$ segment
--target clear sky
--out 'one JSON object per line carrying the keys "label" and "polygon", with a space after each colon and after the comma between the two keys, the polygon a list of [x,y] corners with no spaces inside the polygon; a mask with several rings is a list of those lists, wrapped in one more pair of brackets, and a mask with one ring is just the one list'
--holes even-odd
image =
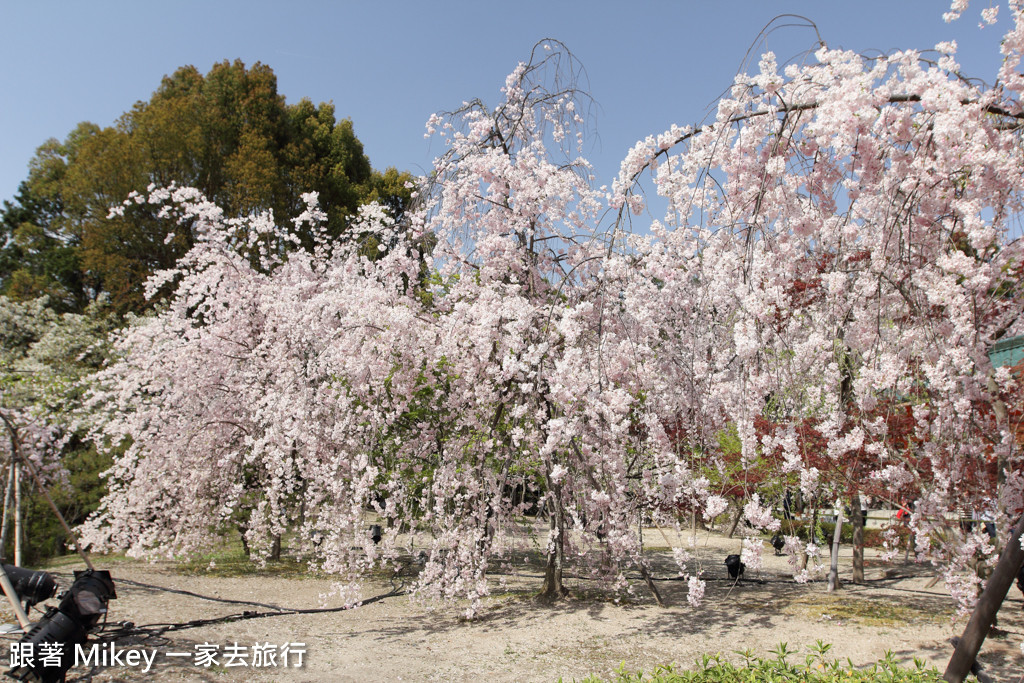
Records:
{"label": "clear sky", "polygon": [[[506,74],[543,38],[558,38],[573,51],[587,69],[590,91],[597,103],[594,138],[584,153],[595,164],[599,184],[610,183],[626,150],[637,140],[677,124],[696,124],[732,79],[762,27],[778,14],[795,13],[813,20],[828,45],[864,52],[905,48],[931,49],[939,40],[957,39],[965,74],[992,81],[999,62],[998,44],[1008,22],[1005,6],[997,25],[979,30],[979,11],[990,3],[977,0],[960,21],[945,25],[940,15],[950,6],[947,0],[772,1],[516,0],[510,2],[398,1],[330,2],[238,0],[147,2],[0,0],[0,60],[0,199],[12,198],[37,147],[50,137],[63,138],[81,120],[109,126],[138,100],[147,100],[165,75],[188,63],[206,73],[216,61],[242,59],[248,66],[258,61],[270,65],[277,75],[279,92],[293,103],[306,96],[315,102],[334,101],[338,117],[350,117],[373,165],[424,173],[442,148],[423,137],[425,120],[432,112],[453,109],[472,97],[495,103]],[[814,31],[806,28],[786,28],[770,34],[765,43],[783,62],[815,45]]]}

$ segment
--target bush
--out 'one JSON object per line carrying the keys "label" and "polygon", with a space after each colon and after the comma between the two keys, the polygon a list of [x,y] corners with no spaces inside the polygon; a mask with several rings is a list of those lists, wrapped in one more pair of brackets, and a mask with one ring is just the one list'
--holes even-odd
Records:
{"label": "bush", "polygon": [[[771,659],[754,658],[749,652],[738,652],[745,660],[744,665],[738,666],[725,661],[718,655],[703,655],[693,670],[678,671],[671,665],[657,667],[647,675],[643,671],[629,672],[622,666],[610,683],[747,683],[797,681],[804,683],[835,683],[841,682],[864,683],[944,683],[939,672],[934,667],[926,668],[923,662],[915,658],[912,668],[897,663],[890,652],[881,660],[866,668],[856,668],[849,662],[841,664],[824,656],[832,646],[818,641],[801,663],[791,663],[786,660],[792,654],[783,643],[771,652],[776,656]],[[603,679],[591,675],[582,683],[603,683]]]}
{"label": "bush", "polygon": [[[809,523],[805,521],[784,521],[781,530],[784,535],[796,535],[803,541],[808,541],[810,537]],[[886,528],[864,528],[864,547],[881,548],[884,544]],[[831,522],[818,521],[817,542],[822,545],[830,545],[833,539],[835,524]],[[847,545],[852,544],[853,536],[853,526],[849,523],[844,523],[841,531],[840,542]],[[905,543],[909,535],[909,530],[906,526],[900,525],[895,528],[901,543]]]}
{"label": "bush", "polygon": [[[788,536],[795,535],[801,540],[808,543],[812,537],[809,521],[786,520],[782,522],[781,533]],[[827,542],[825,538],[831,539],[831,536],[827,536],[826,527],[829,531],[834,530],[834,526],[818,521],[816,532],[813,536],[818,544],[823,544]]]}

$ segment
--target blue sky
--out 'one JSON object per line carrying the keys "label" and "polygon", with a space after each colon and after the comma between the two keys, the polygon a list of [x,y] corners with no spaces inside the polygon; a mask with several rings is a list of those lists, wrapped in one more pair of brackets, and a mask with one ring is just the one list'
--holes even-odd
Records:
{"label": "blue sky", "polygon": [[[999,62],[998,44],[1008,20],[1004,6],[1000,22],[981,31],[978,12],[990,2],[975,3],[959,22],[945,25],[940,15],[949,7],[945,0],[700,2],[519,0],[512,2],[276,2],[220,0],[168,2],[68,2],[0,0],[5,37],[0,43],[0,200],[13,197],[36,147],[51,137],[63,138],[81,120],[109,126],[136,101],[148,99],[164,75],[190,63],[205,73],[217,61],[238,59],[269,64],[277,74],[279,91],[291,103],[303,98],[335,102],[338,117],[350,117],[373,165],[424,173],[442,149],[422,136],[427,116],[475,97],[493,104],[506,75],[541,38],[557,38],[566,44],[584,64],[598,109],[585,155],[595,164],[599,184],[610,183],[626,150],[637,140],[677,124],[697,123],[732,79],[762,27],[778,14],[793,13],[812,18],[828,45],[864,52],[902,48],[929,49],[939,40],[957,39],[964,73],[991,81]],[[765,44],[782,61],[814,46],[815,35],[810,29],[788,28],[770,34]]]}

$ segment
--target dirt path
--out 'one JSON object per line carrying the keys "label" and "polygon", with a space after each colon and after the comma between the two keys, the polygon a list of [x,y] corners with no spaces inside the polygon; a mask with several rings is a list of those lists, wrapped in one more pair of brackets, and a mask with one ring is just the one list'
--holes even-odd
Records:
{"label": "dirt path", "polygon": [[[162,638],[121,638],[116,647],[156,651],[151,671],[143,672],[145,665],[112,667],[83,666],[73,669],[68,681],[548,681],[580,679],[591,673],[608,676],[624,662],[633,671],[672,662],[688,667],[703,654],[720,652],[732,660],[742,659],[733,651],[746,649],[765,656],[782,641],[802,657],[817,640],[832,644],[831,655],[860,665],[876,660],[889,650],[904,661],[917,656],[943,669],[951,651],[947,639],[960,633],[964,622],[953,623],[951,603],[940,585],[927,586],[933,575],[928,568],[912,565],[881,565],[869,550],[868,585],[849,585],[829,596],[822,582],[800,585],[787,580],[785,559],[766,553],[765,570],[732,589],[721,560],[729,552],[737,552],[738,541],[711,536],[699,550],[709,580],[703,608],[688,607],[685,582],[660,579],[658,585],[670,607],[657,608],[640,579],[634,582],[635,596],[618,603],[588,582],[569,581],[575,597],[553,607],[539,606],[530,599],[540,586],[539,571],[510,580],[507,591],[493,596],[477,620],[463,621],[458,607],[421,605],[404,596],[393,597],[349,611],[256,618],[167,632]],[[110,621],[130,621],[136,624],[176,623],[281,607],[317,607],[331,582],[314,578],[185,576],[170,564],[146,564],[121,561],[109,565],[117,583],[118,599],[111,604]],[[1024,672],[1019,645],[1024,639],[1021,595],[1014,587],[1000,614],[1000,633],[987,641],[981,660],[999,681],[1017,680]],[[304,643],[303,667],[277,665],[253,668],[253,644]],[[194,651],[205,644],[216,645],[218,665],[195,666]],[[656,577],[667,579],[672,575],[667,553],[654,551]],[[236,660],[250,666],[228,666],[227,648],[237,643]],[[367,585],[366,597],[389,591],[390,585]],[[849,568],[849,557],[844,555],[841,566]]]}

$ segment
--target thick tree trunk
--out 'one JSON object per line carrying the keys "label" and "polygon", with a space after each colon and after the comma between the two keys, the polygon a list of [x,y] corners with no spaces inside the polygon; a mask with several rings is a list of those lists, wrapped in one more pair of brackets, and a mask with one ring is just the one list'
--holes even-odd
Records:
{"label": "thick tree trunk", "polygon": [[831,565],[828,577],[828,591],[831,592],[839,588],[838,569],[838,558],[843,518],[843,511],[841,505],[838,510],[835,529],[833,537],[831,552]]}
{"label": "thick tree trunk", "polygon": [[[818,540],[816,530],[818,519],[818,509],[816,506],[812,508],[812,514],[810,526],[808,530],[807,544],[812,544],[817,545]],[[809,560],[809,556],[806,550],[807,545],[804,545],[801,551],[801,568],[806,570]]]}
{"label": "thick tree trunk", "polygon": [[999,608],[1004,600],[1011,585],[1024,563],[1024,550],[1021,546],[1020,539],[1024,530],[1024,516],[1022,516],[1015,527],[1002,552],[998,562],[983,591],[945,671],[943,678],[950,683],[961,683],[970,671],[980,649],[995,620]]}
{"label": "thick tree trunk", "polygon": [[728,538],[733,538],[733,536],[743,515],[743,502],[741,498],[737,503],[738,507],[736,515],[731,524],[728,534]]}
{"label": "thick tree trunk", "polygon": [[[658,607],[665,607],[665,600],[662,599],[662,594],[658,593],[657,586],[654,586],[654,581],[651,577],[650,573],[643,559],[643,513],[637,523],[637,532],[640,537],[640,574],[647,586],[647,588],[654,597]],[[696,526],[694,526],[694,534],[696,531]]]}
{"label": "thick tree trunk", "polygon": [[910,526],[908,520],[907,527],[908,531],[907,540],[907,545],[906,545],[904,561],[909,563],[909,556],[912,550],[915,549],[916,543],[916,536]]}
{"label": "thick tree trunk", "polygon": [[240,538],[243,550],[247,559],[251,559],[251,551],[246,537],[246,533],[247,529],[244,525],[239,524],[237,527],[240,534]]}
{"label": "thick tree trunk", "polygon": [[548,554],[543,586],[538,598],[543,601],[551,602],[564,598],[569,594],[562,581],[564,562],[564,540],[565,528],[560,494],[556,487],[550,506],[549,522],[553,539]]}
{"label": "thick tree trunk", "polygon": [[666,607],[666,604],[653,581],[653,579],[645,565],[641,562],[640,567],[641,574],[659,607]]}
{"label": "thick tree trunk", "polygon": [[855,493],[851,497],[851,521],[853,529],[852,545],[853,551],[853,566],[852,581],[856,584],[860,584],[864,583],[864,527],[865,521],[862,513],[861,500],[860,495]]}
{"label": "thick tree trunk", "polygon": [[281,559],[282,547],[282,539],[280,534],[274,535],[273,543],[270,556],[270,559],[274,561],[278,561]]}

